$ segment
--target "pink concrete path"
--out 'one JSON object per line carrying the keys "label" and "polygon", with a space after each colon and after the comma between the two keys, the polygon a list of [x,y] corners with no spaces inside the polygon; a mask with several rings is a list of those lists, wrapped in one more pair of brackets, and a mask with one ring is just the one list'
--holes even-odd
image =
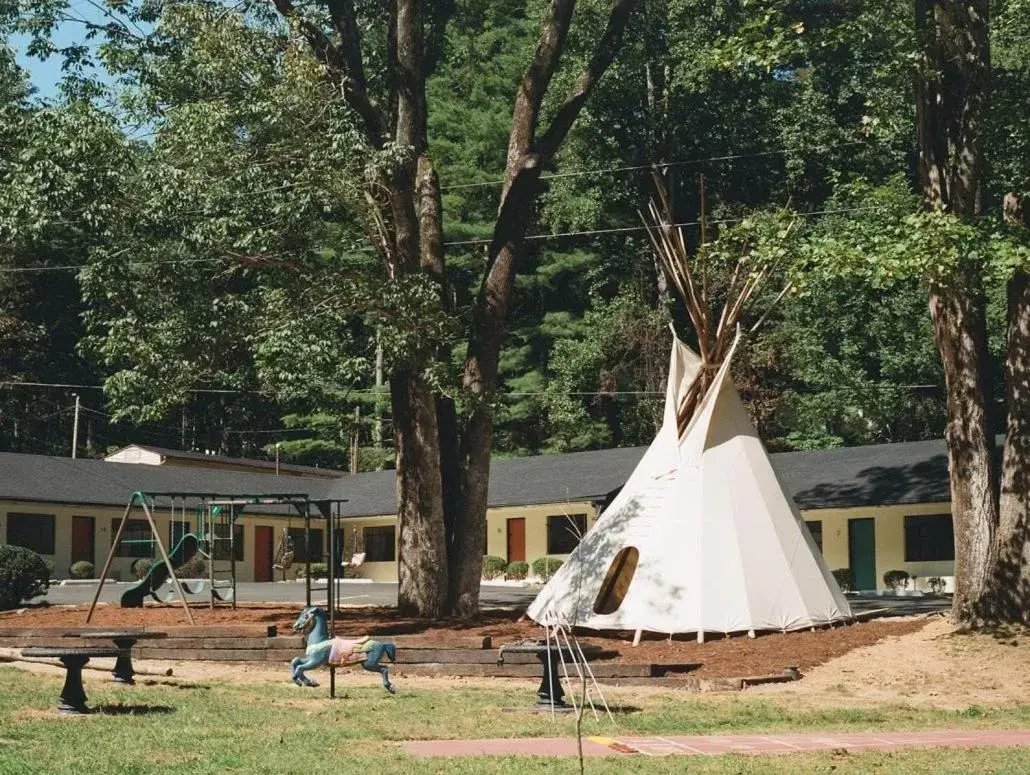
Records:
{"label": "pink concrete path", "polygon": [[[708,736],[590,737],[584,739],[584,754],[590,757],[636,755],[653,756],[680,755],[774,754],[808,751],[813,752],[842,749],[853,750],[895,750],[908,748],[969,747],[1003,747],[1030,746],[1030,729],[1018,730],[948,730],[919,732],[853,733],[819,733],[807,734]],[[409,754],[427,757],[489,756],[575,756],[577,752],[575,738],[511,738],[505,739],[410,741],[400,743]]]}

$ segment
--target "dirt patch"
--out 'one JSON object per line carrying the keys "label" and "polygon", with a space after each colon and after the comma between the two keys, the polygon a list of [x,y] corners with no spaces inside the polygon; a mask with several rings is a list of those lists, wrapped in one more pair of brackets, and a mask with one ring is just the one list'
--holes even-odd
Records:
{"label": "dirt patch", "polygon": [[[797,664],[805,675],[801,682],[750,687],[744,694],[805,707],[828,708],[898,705],[952,709],[1025,705],[1030,692],[1030,629],[973,635],[955,634],[949,618],[940,616],[931,618],[883,620],[825,631],[725,639],[702,644],[678,641],[646,641],[636,650],[618,638],[586,638],[591,642],[618,648],[634,660],[644,653],[656,658],[703,662],[696,675],[742,675],[748,672],[776,672],[788,664]],[[223,683],[283,683],[289,680],[287,666],[262,663],[179,662],[142,660],[136,666],[151,670],[174,669],[174,678],[139,677],[143,683],[208,687]],[[481,686],[493,688],[535,685],[536,679],[463,678],[402,676],[398,682],[404,691]],[[337,671],[338,687],[344,694],[350,686],[374,686],[377,678],[357,669]],[[505,633],[538,636],[539,629],[509,630],[511,623],[469,625],[463,632],[498,626]],[[21,669],[61,676],[64,670],[36,664],[15,663]],[[92,684],[108,683],[108,675],[86,670],[87,692]],[[632,687],[631,694],[666,693],[666,689]],[[298,697],[291,705],[306,710],[308,697]],[[314,676],[325,685],[329,676],[322,670]],[[96,660],[107,669],[113,660]]]}
{"label": "dirt patch", "polygon": [[795,698],[800,701],[821,706],[880,704],[888,702],[962,710],[972,705],[1026,704],[1030,694],[1030,630],[975,634],[956,634],[949,617],[940,616],[918,630],[902,635],[893,635],[865,647],[856,649],[811,670],[802,682],[785,685],[758,687],[748,691]]}
{"label": "dirt patch", "polygon": [[[289,629],[302,607],[252,604],[245,604],[236,609],[225,607],[211,609],[198,605],[190,606],[197,625],[277,624],[283,633]],[[141,608],[124,608],[108,604],[98,604],[89,626],[133,627],[146,626],[187,626],[189,622],[181,605],[169,606],[149,604]],[[89,606],[56,605],[52,606],[43,605],[0,614],[0,626],[84,626]]]}
{"label": "dirt patch", "polygon": [[[885,619],[826,629],[788,633],[763,634],[754,639],[742,636],[712,638],[700,645],[692,636],[674,638],[646,637],[638,647],[631,647],[632,633],[598,633],[583,631],[580,642],[618,651],[622,662],[691,665],[690,675],[701,677],[739,677],[778,674],[787,666],[797,666],[803,672],[859,648],[920,630],[929,620],[921,617],[903,619]],[[512,611],[487,611],[472,620],[445,619],[429,621],[406,617],[389,608],[365,607],[343,609],[337,616],[337,633],[383,636],[417,635],[422,643],[452,645],[456,638],[470,639],[491,636],[494,649],[502,644],[542,638],[542,628]],[[198,625],[275,624],[281,634],[287,633],[301,606],[241,605],[237,610],[193,608]],[[102,626],[181,626],[186,624],[183,609],[167,606],[149,606],[139,609],[99,606],[91,624]],[[86,606],[55,606],[25,609],[22,613],[0,614],[0,626],[83,626]]]}
{"label": "dirt patch", "polygon": [[700,644],[692,639],[668,639],[645,641],[633,648],[627,638],[618,647],[624,661],[636,663],[682,663],[700,666],[690,674],[702,677],[741,677],[779,674],[788,666],[798,667],[803,673],[853,650],[874,644],[886,638],[900,636],[917,631],[928,623],[923,617],[878,620],[813,631],[764,634],[752,639],[743,635],[713,640]]}
{"label": "dirt patch", "polygon": [[84,718],[87,716],[68,714],[62,714],[53,709],[42,710],[34,709],[21,709],[13,714],[14,721],[51,721],[55,719],[71,719]]}

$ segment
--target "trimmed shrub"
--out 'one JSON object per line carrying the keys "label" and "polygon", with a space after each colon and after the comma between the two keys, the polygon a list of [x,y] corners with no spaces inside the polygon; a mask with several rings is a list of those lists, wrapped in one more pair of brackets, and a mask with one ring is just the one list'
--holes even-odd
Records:
{"label": "trimmed shrub", "polygon": [[88,561],[76,561],[69,569],[71,577],[75,579],[90,579],[94,578],[95,571],[95,567],[93,563]]}
{"label": "trimmed shrub", "polygon": [[563,560],[554,557],[544,556],[535,559],[532,564],[533,574],[544,581],[548,581],[563,564]]}
{"label": "trimmed shrub", "polygon": [[28,600],[46,593],[49,587],[49,571],[42,557],[29,549],[10,545],[0,545],[0,610],[16,608],[23,600]]}
{"label": "trimmed shrub", "polygon": [[[328,574],[328,564],[323,562],[311,563],[311,578],[327,578]],[[296,576],[298,578],[304,578],[306,568],[304,564],[300,564],[297,569]]]}
{"label": "trimmed shrub", "polygon": [[910,577],[907,571],[901,570],[890,570],[884,573],[883,580],[885,585],[892,591],[905,587]]}
{"label": "trimmed shrub", "polygon": [[526,562],[520,561],[515,561],[508,564],[505,574],[505,579],[518,580],[522,580],[526,578],[529,570],[529,566]]}
{"label": "trimmed shrub", "polygon": [[139,558],[134,560],[130,567],[133,576],[138,580],[144,579],[150,571],[153,564],[151,560],[146,558]]}
{"label": "trimmed shrub", "polygon": [[47,558],[42,558],[45,566],[47,570],[48,578],[49,579],[53,578],[55,569],[55,565],[54,561]]}
{"label": "trimmed shrub", "polygon": [[832,574],[838,585],[843,592],[847,592],[852,591],[853,587],[851,572],[849,568],[840,568],[832,571]]}
{"label": "trimmed shrub", "polygon": [[499,578],[504,576],[507,568],[507,563],[505,559],[497,556],[488,555],[483,557],[482,572],[482,578],[488,580]]}
{"label": "trimmed shrub", "polygon": [[181,578],[203,578],[207,576],[207,562],[198,553],[186,563],[175,570],[176,575]]}
{"label": "trimmed shrub", "polygon": [[934,594],[941,594],[944,590],[946,586],[945,580],[939,576],[934,576],[927,579],[927,584],[931,593]]}

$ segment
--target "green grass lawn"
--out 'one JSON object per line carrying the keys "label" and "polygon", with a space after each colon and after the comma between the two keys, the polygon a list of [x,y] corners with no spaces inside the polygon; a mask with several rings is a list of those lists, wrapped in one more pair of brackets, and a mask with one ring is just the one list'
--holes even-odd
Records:
{"label": "green grass lawn", "polygon": [[[573,733],[573,720],[504,711],[532,703],[533,691],[530,685],[506,685],[500,688],[404,689],[393,698],[376,686],[346,687],[337,701],[328,701],[325,687],[306,692],[285,681],[280,685],[174,680],[123,688],[109,683],[101,672],[86,676],[90,704],[106,711],[86,718],[61,718],[52,712],[61,680],[0,666],[0,775],[39,773],[300,773],[480,773],[577,772],[578,764],[572,760],[481,758],[457,760],[415,759],[399,751],[392,741],[407,739],[568,735]],[[754,731],[885,730],[1030,726],[1030,706],[1000,709],[968,708],[961,711],[928,710],[898,705],[869,709],[810,710],[749,695],[712,697],[612,690],[610,700],[617,707],[616,723],[586,721],[586,733],[612,736],[657,733],[704,734]],[[587,761],[587,773],[648,772],[756,773],[761,772],[905,773],[909,772],[1000,773],[1030,772],[1030,750],[942,750],[863,754],[658,759],[639,757]]]}

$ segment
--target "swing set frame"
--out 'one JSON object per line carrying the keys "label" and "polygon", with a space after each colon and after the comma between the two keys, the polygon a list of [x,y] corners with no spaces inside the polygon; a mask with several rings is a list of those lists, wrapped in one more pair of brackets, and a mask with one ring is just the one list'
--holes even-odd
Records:
{"label": "swing set frame", "polygon": [[[337,556],[336,537],[341,519],[340,506],[346,499],[313,499],[306,493],[229,494],[204,492],[158,492],[136,491],[130,497],[114,536],[85,620],[88,625],[92,618],[109,571],[121,543],[125,528],[136,506],[141,509],[150,528],[151,539],[139,539],[153,542],[157,546],[161,561],[167,569],[170,581],[191,625],[196,623],[181,582],[176,574],[153,516],[158,509],[157,500],[171,499],[170,513],[173,525],[175,520],[175,503],[181,499],[183,514],[188,501],[207,516],[208,528],[214,540],[214,526],[211,516],[213,508],[229,508],[230,540],[229,560],[232,564],[233,587],[235,587],[235,549],[233,545],[233,527],[240,511],[249,506],[290,506],[298,511],[305,523],[305,571],[306,605],[311,606],[311,558],[310,553],[311,507],[316,506],[316,518],[325,518],[329,543],[327,599],[331,619],[335,619],[336,566],[340,560]],[[235,608],[235,593],[232,602]]]}

